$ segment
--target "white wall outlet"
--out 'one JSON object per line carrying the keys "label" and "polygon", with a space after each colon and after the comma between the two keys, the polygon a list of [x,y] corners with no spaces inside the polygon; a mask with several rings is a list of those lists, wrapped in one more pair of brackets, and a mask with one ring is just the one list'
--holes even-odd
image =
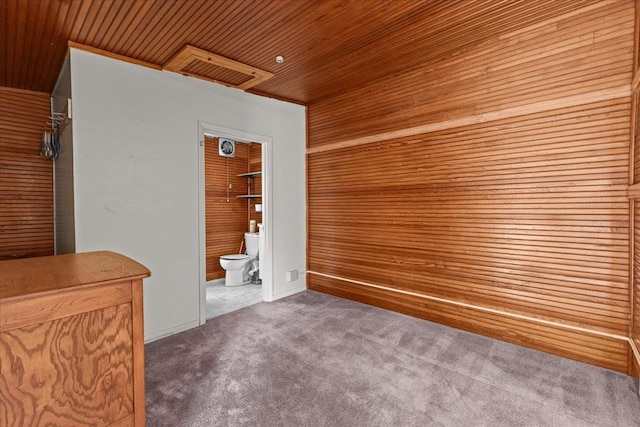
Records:
{"label": "white wall outlet", "polygon": [[296,281],[298,278],[298,270],[291,270],[286,272],[286,278],[287,282],[289,282]]}

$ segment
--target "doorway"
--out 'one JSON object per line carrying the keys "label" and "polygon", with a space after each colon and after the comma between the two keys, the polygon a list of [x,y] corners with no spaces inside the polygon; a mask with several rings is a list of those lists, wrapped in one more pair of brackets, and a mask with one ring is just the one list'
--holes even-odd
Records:
{"label": "doorway", "polygon": [[[247,143],[205,134],[204,144],[205,158],[205,208],[206,320],[262,301],[261,280],[259,276],[259,259],[258,255],[259,243],[259,229],[263,226],[262,217],[262,165],[261,144],[251,142]],[[231,268],[241,270],[226,271]]]}
{"label": "doorway", "polygon": [[[199,238],[200,292],[200,325],[213,315],[221,314],[256,302],[272,300],[273,290],[271,277],[272,265],[271,247],[270,202],[271,137],[199,122]],[[220,255],[244,253],[244,233],[250,231],[249,226],[252,221],[256,224],[262,224],[262,239],[259,263],[261,286],[255,284],[257,276],[252,277],[254,284],[229,287],[224,286],[225,271],[219,266]],[[225,157],[218,152],[220,140],[230,140],[235,143],[234,157]],[[211,200],[216,200],[218,208],[212,208]],[[212,214],[219,219],[212,219]]]}

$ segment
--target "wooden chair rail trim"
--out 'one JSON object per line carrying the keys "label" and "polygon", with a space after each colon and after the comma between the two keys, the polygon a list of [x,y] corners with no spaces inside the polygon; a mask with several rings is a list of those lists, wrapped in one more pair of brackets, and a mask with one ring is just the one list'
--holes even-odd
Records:
{"label": "wooden chair rail trim", "polygon": [[605,337],[627,342],[631,342],[629,338],[625,336],[580,327],[533,317],[480,306],[476,305],[434,296],[428,295],[421,293],[394,288],[384,286],[328,274],[308,270],[306,273],[313,274],[327,278],[349,282],[368,287],[394,292],[426,299],[439,302],[477,310],[533,322],[572,330]]}
{"label": "wooden chair rail trim", "polygon": [[90,46],[82,44],[68,40],[68,48],[74,48],[96,54],[118,60],[150,68],[155,70],[162,71],[162,67],[156,64],[151,63],[104,50]]}
{"label": "wooden chair rail trim", "polygon": [[636,344],[633,339],[629,338],[627,339],[638,364],[640,365],[640,351],[636,345]]}
{"label": "wooden chair rail trim", "polygon": [[527,104],[509,108],[432,123],[391,131],[336,142],[306,149],[307,155],[340,149],[399,138],[404,138],[432,132],[516,117],[587,104],[627,97],[631,96],[631,84],[617,87],[555,99]]}

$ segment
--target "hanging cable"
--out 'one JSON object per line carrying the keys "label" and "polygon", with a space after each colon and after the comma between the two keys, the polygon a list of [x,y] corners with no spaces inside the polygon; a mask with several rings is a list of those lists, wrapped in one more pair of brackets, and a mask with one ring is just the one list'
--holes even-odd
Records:
{"label": "hanging cable", "polygon": [[47,122],[47,125],[51,125],[43,133],[42,142],[40,148],[40,155],[49,161],[57,158],[60,147],[59,132],[60,125],[66,120],[66,113],[57,113],[53,111],[53,97],[50,97],[50,104],[51,114],[49,117],[52,122]]}
{"label": "hanging cable", "polygon": [[228,163],[229,159],[230,158],[226,157],[226,181],[227,197],[226,201],[229,202],[229,190],[230,186],[229,181],[229,168]]}

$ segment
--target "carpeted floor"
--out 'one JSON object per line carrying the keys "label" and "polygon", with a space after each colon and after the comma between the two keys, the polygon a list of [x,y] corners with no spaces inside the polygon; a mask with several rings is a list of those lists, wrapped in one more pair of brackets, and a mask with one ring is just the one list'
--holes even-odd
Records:
{"label": "carpeted floor", "polygon": [[265,302],[214,318],[205,325],[146,345],[147,426],[475,426],[640,426],[640,401],[631,378],[625,375],[369,306],[311,291],[304,292],[272,303]]}

